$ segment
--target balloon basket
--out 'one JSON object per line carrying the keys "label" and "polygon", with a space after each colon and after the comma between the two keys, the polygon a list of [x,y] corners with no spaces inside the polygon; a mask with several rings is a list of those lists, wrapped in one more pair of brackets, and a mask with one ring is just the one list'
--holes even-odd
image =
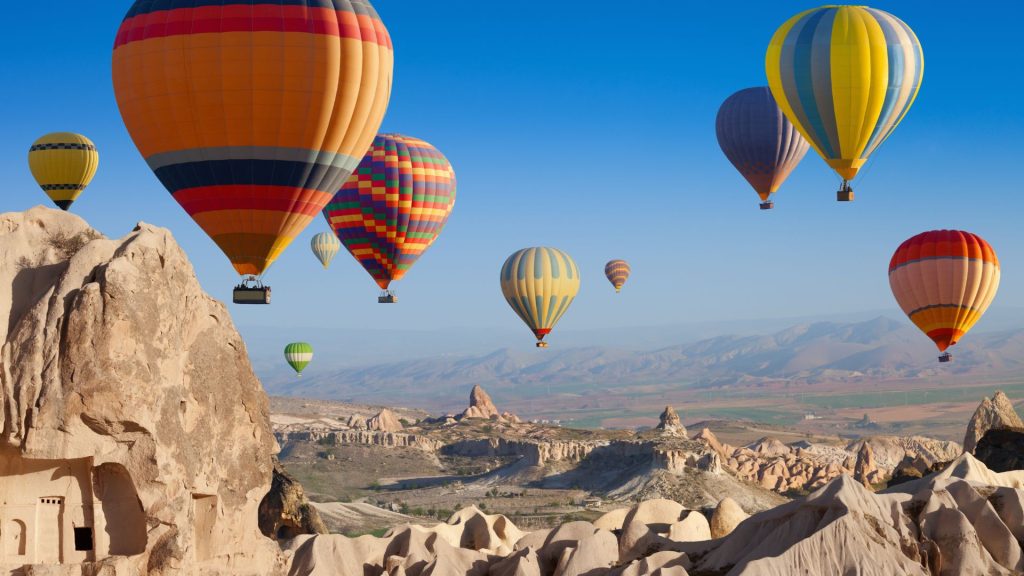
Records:
{"label": "balloon basket", "polygon": [[939,362],[942,363],[947,363],[951,362],[953,358],[951,354],[947,352],[939,356]]}
{"label": "balloon basket", "polygon": [[262,284],[258,279],[252,277],[245,280],[233,289],[233,303],[237,304],[268,305],[271,303],[271,288]]}
{"label": "balloon basket", "polygon": [[385,304],[392,304],[398,302],[397,296],[393,293],[389,291],[385,291],[380,294],[378,298],[378,303]]}
{"label": "balloon basket", "polygon": [[837,193],[837,201],[842,202],[852,202],[854,199],[854,191],[852,187],[851,187],[845,181]]}
{"label": "balloon basket", "polygon": [[548,343],[541,341],[540,341],[536,343],[536,347],[539,348],[546,348],[548,347]]}
{"label": "balloon basket", "polygon": [[760,203],[760,209],[763,210],[769,210],[774,208],[774,202],[772,201],[767,201]]}

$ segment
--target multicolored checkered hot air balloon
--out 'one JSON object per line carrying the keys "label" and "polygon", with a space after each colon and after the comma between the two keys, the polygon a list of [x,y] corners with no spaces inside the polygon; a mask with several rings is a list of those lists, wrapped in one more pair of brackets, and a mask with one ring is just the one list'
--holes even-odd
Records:
{"label": "multicolored checkered hot air balloon", "polygon": [[420,139],[394,134],[384,134],[376,137],[359,166],[324,209],[323,214],[341,242],[384,291],[379,302],[395,302],[394,295],[388,290],[391,282],[400,280],[425,251],[433,244],[444,227],[454,206],[456,197],[456,178],[450,163],[435,147]]}
{"label": "multicolored checkered hot air balloon", "polygon": [[992,247],[980,237],[972,233],[953,230],[938,230],[919,234],[905,241],[895,252],[888,267],[890,284],[897,302],[913,323],[933,340],[942,354],[940,361],[947,363],[952,357],[946,350],[957,343],[974,325],[984,313],[994,298],[1000,282],[1000,263]]}
{"label": "multicolored checkered hot air balloon", "polygon": [[382,122],[392,86],[393,50],[388,32],[368,0],[252,0],[229,2],[222,0],[136,0],[119,28],[113,51],[113,82],[118,105],[128,130],[144,158],[173,197],[226,254],[239,274],[254,277],[261,275],[328,202],[358,164]]}
{"label": "multicolored checkered hot air balloon", "polygon": [[892,133],[907,113],[918,93],[923,77],[923,52],[916,35],[904,22],[889,13],[864,6],[845,6],[829,5],[805,11],[785,22],[774,34],[766,54],[766,70],[770,88],[779,106],[815,149],[844,180],[837,197],[841,201],[853,200],[853,192],[849,185],[868,158]]}
{"label": "multicolored checkered hot air balloon", "polygon": [[767,87],[755,87],[738,91],[725,100],[719,110],[716,120],[716,134],[721,149],[728,159],[755,190],[762,200],[760,206],[762,210],[773,208],[774,203],[768,199],[778,189],[807,153],[809,145],[796,128],[785,116]]}
{"label": "multicolored checkered hot air balloon", "polygon": [[620,293],[622,287],[630,275],[631,271],[630,265],[626,261],[619,259],[608,261],[605,267],[605,275],[614,288],[616,293]]}
{"label": "multicolored checkered hot air balloon", "polygon": [[295,342],[286,345],[284,352],[285,358],[287,362],[296,372],[298,376],[301,376],[303,371],[313,359],[313,349],[310,344],[303,342]]}
{"label": "multicolored checkered hot air balloon", "polygon": [[334,234],[330,232],[322,232],[315,235],[311,240],[311,249],[315,256],[321,263],[325,270],[329,268],[331,262],[340,250],[341,245],[340,242]]}
{"label": "multicolored checkered hot air balloon", "polygon": [[28,159],[31,172],[41,188],[58,207],[66,212],[92,180],[98,169],[99,157],[96,147],[90,139],[80,134],[62,132],[48,134],[36,140],[30,148]]}
{"label": "multicolored checkered hot air balloon", "polygon": [[580,285],[579,269],[569,255],[559,249],[544,247],[534,247],[517,251],[506,260],[500,272],[500,285],[505,299],[519,317],[526,323],[537,339],[537,347],[548,347],[543,339],[553,328],[568,309],[578,292]]}

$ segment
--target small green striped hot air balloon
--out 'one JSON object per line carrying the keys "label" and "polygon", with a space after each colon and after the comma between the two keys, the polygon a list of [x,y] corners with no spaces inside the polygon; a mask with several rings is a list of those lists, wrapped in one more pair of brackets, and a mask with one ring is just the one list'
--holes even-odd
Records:
{"label": "small green striped hot air balloon", "polygon": [[310,344],[303,342],[296,342],[288,344],[285,348],[284,353],[287,362],[296,372],[300,377],[302,372],[311,361],[313,357],[313,349]]}

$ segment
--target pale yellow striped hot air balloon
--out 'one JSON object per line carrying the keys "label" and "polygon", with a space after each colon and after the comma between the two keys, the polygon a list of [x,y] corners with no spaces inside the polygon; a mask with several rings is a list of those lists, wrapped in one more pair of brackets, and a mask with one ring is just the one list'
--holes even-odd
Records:
{"label": "pale yellow striped hot air balloon", "polygon": [[28,159],[31,172],[41,188],[57,206],[66,211],[93,179],[98,169],[99,157],[96,147],[90,139],[80,134],[64,132],[46,134],[34,142],[30,149]]}
{"label": "pale yellow striped hot air balloon", "polygon": [[580,285],[579,269],[570,256],[561,250],[545,247],[534,247],[517,251],[506,260],[500,274],[501,289],[509,305],[533,332],[537,339],[537,347],[547,347],[543,339],[553,328],[568,309],[578,292]]}
{"label": "pale yellow striped hot air balloon", "polygon": [[324,269],[328,269],[331,262],[340,250],[341,244],[339,239],[332,232],[322,232],[315,235],[311,241],[311,250],[324,267]]}

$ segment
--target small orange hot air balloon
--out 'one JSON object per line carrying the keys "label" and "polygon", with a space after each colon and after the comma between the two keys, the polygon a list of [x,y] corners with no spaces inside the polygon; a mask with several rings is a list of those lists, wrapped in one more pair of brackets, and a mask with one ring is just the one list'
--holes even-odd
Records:
{"label": "small orange hot air balloon", "polygon": [[939,358],[941,362],[948,362],[953,358],[946,349],[956,344],[977,322],[992,302],[1000,282],[1000,265],[994,250],[984,239],[972,233],[954,230],[938,230],[919,234],[907,240],[897,249],[890,262],[889,277],[891,288],[898,303],[914,324],[933,340],[942,354]]}
{"label": "small orange hot air balloon", "polygon": [[615,289],[616,293],[620,292],[622,287],[631,274],[631,266],[624,260],[616,259],[608,262],[605,267],[605,275]]}

